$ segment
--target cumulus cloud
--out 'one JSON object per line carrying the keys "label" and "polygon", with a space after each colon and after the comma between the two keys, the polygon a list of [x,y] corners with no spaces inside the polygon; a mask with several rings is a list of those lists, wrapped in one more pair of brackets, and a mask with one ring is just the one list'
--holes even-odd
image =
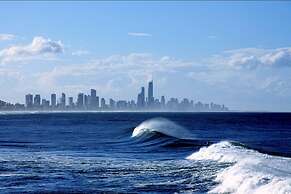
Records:
{"label": "cumulus cloud", "polygon": [[11,40],[15,38],[15,35],[11,34],[0,34],[0,41]]}
{"label": "cumulus cloud", "polygon": [[[107,82],[103,84],[112,90],[117,90],[118,84],[132,86],[139,86],[146,80],[156,74],[161,73],[169,73],[177,71],[181,68],[190,67],[192,63],[185,61],[175,59],[168,56],[156,57],[147,53],[133,53],[126,55],[115,55],[95,60],[85,64],[57,66],[50,71],[44,72],[37,75],[37,78],[40,84],[47,87],[56,87],[61,81],[64,85],[77,84],[77,83],[91,85],[94,83],[98,83],[106,81]],[[126,83],[122,82],[119,80],[126,80]],[[65,82],[64,80],[70,80],[69,82]]]}
{"label": "cumulus cloud", "polygon": [[129,32],[128,34],[129,36],[144,37],[151,37],[152,35],[152,34],[141,32]]}
{"label": "cumulus cloud", "polygon": [[266,91],[268,92],[282,90],[283,87],[289,87],[285,77],[280,72],[274,71],[274,67],[279,70],[284,66],[289,66],[289,54],[290,50],[285,48],[268,50],[266,49],[244,49],[227,51],[203,61],[199,63],[192,61],[186,61],[167,56],[157,57],[148,53],[131,53],[127,55],[114,55],[104,58],[94,60],[84,64],[57,66],[51,70],[37,75],[38,81],[44,86],[55,87],[62,84],[66,87],[76,84],[90,85],[106,81],[103,85],[112,90],[119,90],[117,86],[121,80],[126,80],[126,84],[122,82],[122,85],[127,85],[133,87],[140,86],[144,81],[150,78],[159,79],[165,79],[174,76],[180,76],[186,79],[195,80],[195,82],[204,83],[211,87],[219,88],[230,91],[234,88],[240,88],[240,92],[261,91]]}
{"label": "cumulus cloud", "polygon": [[188,77],[202,84],[205,84],[214,88],[219,88],[219,91],[228,92],[229,95],[235,95],[239,98],[244,95],[249,96],[265,95],[276,96],[291,96],[291,79],[290,81],[291,65],[291,48],[260,49],[258,48],[242,48],[244,49],[229,50],[212,56],[200,62],[206,67],[203,69],[191,68],[187,74]]}
{"label": "cumulus cloud", "polygon": [[210,60],[210,64],[214,65],[216,67],[220,68],[243,69],[248,69],[250,70],[262,67],[272,68],[283,67],[291,67],[291,48],[264,49],[250,48],[245,48],[247,49],[242,49],[226,51],[220,55],[216,55]]}
{"label": "cumulus cloud", "polygon": [[63,53],[64,47],[61,41],[55,41],[39,36],[35,37],[34,37],[31,43],[27,45],[18,45],[9,47],[4,49],[0,51],[0,59],[1,63],[7,63],[13,61],[19,61],[27,59],[31,59],[35,57],[42,56],[42,57],[55,55],[56,54]]}

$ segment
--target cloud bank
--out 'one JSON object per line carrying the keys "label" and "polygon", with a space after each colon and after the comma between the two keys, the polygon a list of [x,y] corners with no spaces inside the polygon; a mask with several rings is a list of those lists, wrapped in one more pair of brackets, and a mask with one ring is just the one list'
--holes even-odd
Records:
{"label": "cloud bank", "polygon": [[55,41],[39,36],[35,37],[34,37],[31,43],[26,45],[19,45],[11,46],[0,51],[0,60],[2,64],[3,64],[15,61],[19,61],[28,59],[32,59],[39,56],[43,58],[57,54],[62,53],[63,53],[64,49],[64,47],[61,41]]}
{"label": "cloud bank", "polygon": [[211,63],[216,66],[221,68],[242,69],[247,69],[268,68],[291,67],[291,48],[287,47],[288,48],[266,49],[249,48],[235,50],[225,51],[223,54],[217,55],[211,59]]}

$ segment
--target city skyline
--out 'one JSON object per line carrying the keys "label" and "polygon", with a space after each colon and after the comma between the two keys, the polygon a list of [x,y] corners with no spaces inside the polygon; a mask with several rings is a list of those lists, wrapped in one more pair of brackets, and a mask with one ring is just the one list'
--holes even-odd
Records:
{"label": "city skyline", "polygon": [[226,111],[230,111],[224,104],[220,105],[212,102],[210,103],[203,103],[200,101],[195,101],[191,99],[185,98],[181,99],[170,97],[168,99],[163,95],[159,97],[154,95],[154,84],[153,80],[148,82],[147,93],[147,98],[146,95],[145,88],[143,85],[140,89],[142,90],[137,95],[136,99],[127,100],[119,99],[105,99],[104,97],[98,96],[95,89],[90,89],[90,93],[79,92],[75,98],[72,96],[67,96],[64,92],[59,95],[53,93],[50,95],[50,99],[42,97],[41,98],[41,94],[32,94],[30,93],[25,95],[25,104],[15,103],[17,104],[6,103],[1,100],[0,106],[0,110],[15,111],[30,111],[34,110],[39,111],[117,111],[182,111],[191,112]]}
{"label": "city skyline", "polygon": [[93,2],[15,2],[1,2],[0,13],[0,21],[2,25],[0,31],[0,99],[7,102],[18,103],[24,103],[23,96],[28,93],[39,94],[48,98],[53,90],[58,96],[62,93],[77,96],[79,91],[85,91],[89,88],[94,88],[99,95],[107,99],[112,98],[119,98],[130,100],[129,97],[134,96],[144,81],[155,80],[159,85],[159,95],[166,94],[180,99],[186,98],[208,102],[214,101],[220,104],[225,103],[234,110],[249,111],[291,111],[291,41],[290,32],[291,2],[215,2],[174,1],[164,2]]}

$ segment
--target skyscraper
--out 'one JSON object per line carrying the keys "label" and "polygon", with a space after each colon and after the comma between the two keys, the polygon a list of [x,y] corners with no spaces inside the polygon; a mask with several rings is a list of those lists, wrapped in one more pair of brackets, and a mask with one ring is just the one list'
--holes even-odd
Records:
{"label": "skyscraper", "polygon": [[115,109],[115,106],[116,102],[112,99],[110,97],[109,104],[109,105],[111,109]]}
{"label": "skyscraper", "polygon": [[56,107],[56,94],[51,94],[51,105],[52,107]]}
{"label": "skyscraper", "polygon": [[96,104],[97,108],[98,110],[99,108],[99,96],[96,97],[97,105]]}
{"label": "skyscraper", "polygon": [[33,102],[33,95],[32,94],[27,94],[25,97],[25,101],[27,109],[28,108],[32,108]]}
{"label": "skyscraper", "polygon": [[42,99],[42,100],[41,104],[43,109],[45,110],[49,108],[49,101],[45,99]]}
{"label": "skyscraper", "polygon": [[153,89],[153,81],[150,81],[148,84],[148,106],[152,106],[154,102]]}
{"label": "skyscraper", "polygon": [[84,94],[83,93],[79,93],[78,96],[77,101],[77,105],[79,109],[82,109],[84,105]]}
{"label": "skyscraper", "polygon": [[138,95],[137,100],[137,107],[139,108],[143,108],[145,105],[145,88],[143,87],[141,87],[141,91]]}
{"label": "skyscraper", "polygon": [[164,108],[165,106],[165,97],[163,95],[161,98],[161,107]]}
{"label": "skyscraper", "polygon": [[41,98],[39,94],[36,94],[34,98],[34,106],[36,107],[40,107],[41,102]]}
{"label": "skyscraper", "polygon": [[141,89],[141,106],[144,107],[145,105],[145,89],[143,86]]}
{"label": "skyscraper", "polygon": [[89,102],[90,96],[88,95],[84,95],[84,105],[86,109],[90,107],[89,106],[90,100]]}
{"label": "skyscraper", "polygon": [[106,109],[106,103],[104,98],[101,98],[101,109],[104,109],[102,110]]}
{"label": "skyscraper", "polygon": [[69,102],[69,107],[72,108],[74,107],[73,97],[70,97],[68,98]]}
{"label": "skyscraper", "polygon": [[90,102],[90,109],[96,109],[97,107],[97,101],[96,90],[95,89],[91,89]]}
{"label": "skyscraper", "polygon": [[64,108],[66,107],[66,97],[65,93],[62,93],[61,98],[61,107]]}

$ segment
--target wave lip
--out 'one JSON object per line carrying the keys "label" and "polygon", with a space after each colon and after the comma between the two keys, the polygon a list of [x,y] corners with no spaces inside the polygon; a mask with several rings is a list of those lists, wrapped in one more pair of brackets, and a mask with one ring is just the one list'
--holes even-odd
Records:
{"label": "wave lip", "polygon": [[260,153],[254,150],[248,149],[242,146],[237,146],[227,141],[224,141],[202,148],[186,158],[190,160],[211,160],[219,162],[228,162],[233,163],[231,166],[223,170],[217,174],[216,181],[220,183],[209,192],[212,193],[259,193],[269,194],[291,193],[291,159],[282,157],[268,155]]}
{"label": "wave lip", "polygon": [[175,123],[174,122],[164,118],[155,118],[144,121],[140,124],[134,129],[131,137],[141,137],[139,136],[155,133],[159,133],[168,136],[180,139],[191,139],[195,138],[193,136],[188,130],[181,126]]}

